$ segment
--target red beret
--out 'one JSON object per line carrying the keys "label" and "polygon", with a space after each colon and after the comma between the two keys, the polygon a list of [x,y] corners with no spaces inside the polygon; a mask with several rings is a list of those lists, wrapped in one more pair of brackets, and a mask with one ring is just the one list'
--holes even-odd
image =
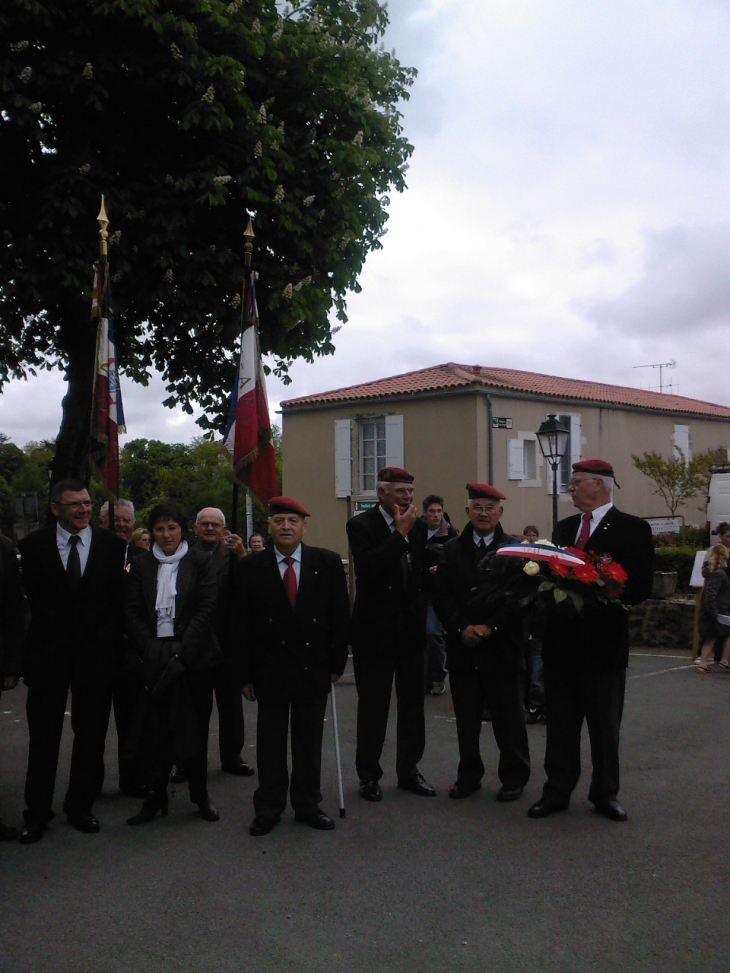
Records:
{"label": "red beret", "polygon": [[404,469],[392,466],[381,468],[378,472],[378,481],[381,482],[393,483],[398,482],[413,483],[415,477]]}
{"label": "red beret", "polygon": [[283,496],[271,498],[269,502],[270,514],[282,513],[287,512],[294,513],[304,517],[310,516],[310,512],[294,498]]}
{"label": "red beret", "polygon": [[595,458],[583,460],[573,464],[572,468],[574,472],[583,472],[606,476],[613,478],[615,474],[612,466],[605,460]]}
{"label": "red beret", "polygon": [[484,499],[502,500],[506,499],[506,495],[492,485],[484,483],[471,482],[466,484],[469,499],[486,498]]}

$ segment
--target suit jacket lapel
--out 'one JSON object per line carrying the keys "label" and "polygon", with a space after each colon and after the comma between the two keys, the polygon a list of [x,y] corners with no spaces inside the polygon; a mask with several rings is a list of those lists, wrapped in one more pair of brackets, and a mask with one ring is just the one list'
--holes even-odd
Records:
{"label": "suit jacket lapel", "polygon": [[186,555],[179,562],[176,585],[175,612],[175,620],[177,621],[182,617],[184,605],[190,591],[193,570],[192,569],[191,559]]}

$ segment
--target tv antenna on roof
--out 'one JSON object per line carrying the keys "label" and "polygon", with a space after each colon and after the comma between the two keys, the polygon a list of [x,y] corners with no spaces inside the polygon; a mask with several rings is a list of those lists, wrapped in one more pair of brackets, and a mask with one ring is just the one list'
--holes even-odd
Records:
{"label": "tv antenna on roof", "polygon": [[[659,384],[658,389],[660,393],[665,391],[665,388],[663,380],[663,369],[674,369],[676,366],[676,360],[672,360],[667,363],[652,364],[639,366],[632,366],[635,368],[646,368],[659,369]],[[672,384],[670,381],[668,388],[672,390]]]}

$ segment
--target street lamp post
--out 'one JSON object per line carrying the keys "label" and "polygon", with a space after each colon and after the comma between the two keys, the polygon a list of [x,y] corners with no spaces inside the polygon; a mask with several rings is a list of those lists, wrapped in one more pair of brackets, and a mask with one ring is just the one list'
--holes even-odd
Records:
{"label": "street lamp post", "polygon": [[541,425],[536,435],[543,455],[552,467],[553,475],[553,533],[558,519],[558,483],[557,474],[560,463],[566,452],[569,440],[569,431],[559,420],[555,414],[549,414],[547,418]]}

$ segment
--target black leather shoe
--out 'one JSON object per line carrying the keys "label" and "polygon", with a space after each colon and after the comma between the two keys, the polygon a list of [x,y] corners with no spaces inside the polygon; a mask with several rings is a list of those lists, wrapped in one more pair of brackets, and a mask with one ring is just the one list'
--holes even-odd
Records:
{"label": "black leather shoe", "polygon": [[521,786],[510,787],[502,786],[496,796],[496,800],[500,802],[510,802],[518,799],[522,795],[524,788]]}
{"label": "black leather shoe", "polygon": [[126,820],[128,825],[135,826],[147,823],[153,819],[159,810],[162,816],[167,816],[168,812],[168,796],[166,790],[160,794],[148,793],[140,812]]}
{"label": "black leather shoe", "polygon": [[453,799],[462,799],[481,789],[481,782],[472,783],[458,779],[449,790],[449,797]]}
{"label": "black leather shoe", "polygon": [[621,822],[626,821],[628,816],[625,810],[615,798],[595,805],[596,812],[614,821]]}
{"label": "black leather shoe", "polygon": [[0,840],[16,840],[19,836],[17,829],[6,824],[0,818]]}
{"label": "black leather shoe", "polygon": [[324,812],[318,808],[316,810],[306,813],[295,812],[295,821],[308,825],[313,828],[319,830],[327,831],[335,829],[335,822]]}
{"label": "black leather shoe", "polygon": [[199,811],[201,818],[209,822],[216,822],[220,820],[220,815],[217,809],[210,799],[207,797],[205,801],[198,803]]}
{"label": "black leather shoe", "polygon": [[436,791],[423,777],[420,773],[417,773],[410,778],[403,780],[399,780],[397,786],[401,789],[407,790],[419,796],[429,797],[436,796]]}
{"label": "black leather shoe", "polygon": [[364,799],[371,802],[378,802],[382,801],[382,793],[378,781],[371,779],[364,779],[360,781],[359,792],[360,796]]}
{"label": "black leather shoe", "polygon": [[567,810],[568,805],[554,803],[543,797],[529,808],[527,813],[530,818],[543,818],[559,811]]}
{"label": "black leather shoe", "polygon": [[170,782],[174,784],[179,784],[187,782],[187,774],[184,768],[176,766],[174,770],[170,776]]}
{"label": "black leather shoe", "polygon": [[21,831],[19,839],[20,843],[25,844],[35,843],[41,840],[46,829],[46,825],[38,819],[31,819],[26,822]]}
{"label": "black leather shoe", "polygon": [[263,836],[270,833],[276,825],[280,824],[280,818],[273,818],[258,816],[256,816],[250,826],[249,831],[252,836]]}
{"label": "black leather shoe", "polygon": [[255,769],[240,758],[223,762],[222,761],[221,768],[223,772],[238,776],[250,777],[255,774]]}
{"label": "black leather shoe", "polygon": [[91,812],[84,812],[82,813],[76,813],[67,815],[68,822],[78,831],[87,834],[97,833],[101,830],[99,822]]}

